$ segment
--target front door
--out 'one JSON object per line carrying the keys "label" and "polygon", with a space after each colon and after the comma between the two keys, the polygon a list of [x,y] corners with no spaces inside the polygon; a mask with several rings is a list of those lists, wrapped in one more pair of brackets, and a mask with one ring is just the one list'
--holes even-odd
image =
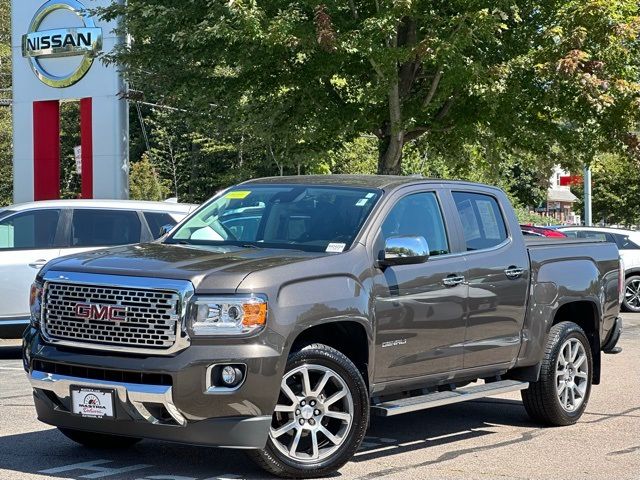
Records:
{"label": "front door", "polygon": [[520,231],[508,233],[504,214],[497,198],[484,192],[453,192],[452,194],[461,222],[467,250],[467,260],[469,290],[467,327],[465,344],[464,367],[470,368],[509,363],[516,359],[521,343],[521,335],[525,314],[529,273],[529,257]]}
{"label": "front door", "polygon": [[467,293],[465,260],[463,256],[451,256],[451,242],[436,192],[420,192],[401,197],[389,212],[381,227],[380,236],[375,246],[384,248],[384,240],[392,236],[423,236],[429,245],[430,259],[421,264],[393,266],[379,269],[374,286],[376,326],[375,382],[384,382],[446,372],[462,368],[465,330],[465,308]]}
{"label": "front door", "polygon": [[0,321],[24,320],[29,317],[29,297],[30,287],[41,267],[48,261],[58,257],[60,253],[56,240],[60,215],[60,210],[49,209],[17,213],[5,218],[0,221],[0,286]]}

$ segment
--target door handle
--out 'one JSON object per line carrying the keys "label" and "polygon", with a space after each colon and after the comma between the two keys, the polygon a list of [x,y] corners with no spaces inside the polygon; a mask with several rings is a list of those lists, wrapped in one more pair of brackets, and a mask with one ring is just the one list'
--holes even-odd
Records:
{"label": "door handle", "polygon": [[465,277],[464,276],[452,274],[444,278],[442,282],[446,287],[453,287],[464,283],[465,279]]}
{"label": "door handle", "polygon": [[43,259],[38,259],[40,260],[36,260],[32,263],[28,263],[31,268],[38,269],[38,270],[42,268],[47,262],[47,260]]}
{"label": "door handle", "polygon": [[522,268],[514,266],[511,266],[504,270],[504,272],[509,279],[516,279],[520,277],[524,272],[524,268]]}

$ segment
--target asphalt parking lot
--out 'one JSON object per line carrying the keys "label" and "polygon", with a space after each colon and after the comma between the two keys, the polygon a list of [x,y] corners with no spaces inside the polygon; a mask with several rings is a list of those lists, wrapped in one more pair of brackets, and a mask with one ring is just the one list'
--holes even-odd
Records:
{"label": "asphalt parking lot", "polygon": [[[604,355],[602,384],[594,388],[586,413],[576,426],[561,428],[540,428],[529,421],[517,394],[443,407],[387,419],[374,418],[364,444],[356,458],[342,469],[338,476],[345,479],[403,478],[473,479],[518,478],[540,479],[573,478],[640,479],[640,314],[625,315],[625,330],[620,344],[624,350],[620,355]],[[0,479],[79,479],[182,480],[247,479],[267,478],[246,459],[242,452],[185,446],[155,441],[144,441],[128,451],[87,450],[72,443],[54,429],[37,421],[29,386],[21,366],[19,348],[0,340]]]}

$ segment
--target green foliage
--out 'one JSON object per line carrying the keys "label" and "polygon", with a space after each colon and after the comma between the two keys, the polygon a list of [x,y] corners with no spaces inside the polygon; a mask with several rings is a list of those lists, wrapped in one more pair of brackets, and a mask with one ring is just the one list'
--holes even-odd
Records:
{"label": "green foliage", "polygon": [[10,45],[11,39],[10,4],[9,0],[0,0],[0,202],[0,206],[12,203],[12,194],[13,190],[12,177],[12,121],[11,108],[8,106],[3,106],[1,100],[3,100],[11,98],[11,87],[12,83],[11,72],[11,50]]}
{"label": "green foliage", "polygon": [[79,102],[72,101],[70,102],[61,102],[60,107],[60,196],[64,199],[70,199],[79,198],[81,193],[81,178],[78,174],[74,153],[74,147],[81,145],[80,132],[80,113]]}
{"label": "green foliage", "polygon": [[141,160],[132,164],[130,174],[130,199],[137,200],[164,201],[169,195],[171,191],[170,186],[167,181],[162,180],[158,174],[153,164],[149,159],[149,156],[145,154]]}
{"label": "green foliage", "polygon": [[578,163],[587,162],[598,152],[635,148],[633,131],[639,115],[640,79],[639,7],[636,0],[438,1],[328,1],[323,3],[300,0],[284,3],[271,0],[227,1],[191,0],[186,4],[167,0],[131,0],[125,5],[116,4],[102,13],[109,17],[124,15],[123,29],[135,40],[112,57],[123,65],[131,81],[156,101],[189,111],[230,133],[234,131],[284,169],[323,161],[321,152],[336,151],[345,143],[366,134],[377,138],[380,173],[400,173],[407,146],[424,135],[448,157],[455,157],[468,145],[482,144],[488,134],[509,154],[524,152],[542,158],[551,150]]}
{"label": "green foliage", "polygon": [[[630,226],[640,225],[640,163],[635,159],[628,156],[608,154],[604,154],[595,158],[592,164],[592,218],[594,223],[601,223],[610,225],[615,224]],[[584,210],[582,185],[573,190],[580,200],[576,207],[582,214]]]}

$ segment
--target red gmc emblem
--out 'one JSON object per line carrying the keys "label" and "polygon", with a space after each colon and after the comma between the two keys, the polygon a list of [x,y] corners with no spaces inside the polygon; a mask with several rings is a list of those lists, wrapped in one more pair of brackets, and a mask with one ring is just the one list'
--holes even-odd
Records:
{"label": "red gmc emblem", "polygon": [[77,317],[90,320],[95,320],[124,321],[126,318],[127,308],[119,306],[81,303],[75,305],[75,313]]}

